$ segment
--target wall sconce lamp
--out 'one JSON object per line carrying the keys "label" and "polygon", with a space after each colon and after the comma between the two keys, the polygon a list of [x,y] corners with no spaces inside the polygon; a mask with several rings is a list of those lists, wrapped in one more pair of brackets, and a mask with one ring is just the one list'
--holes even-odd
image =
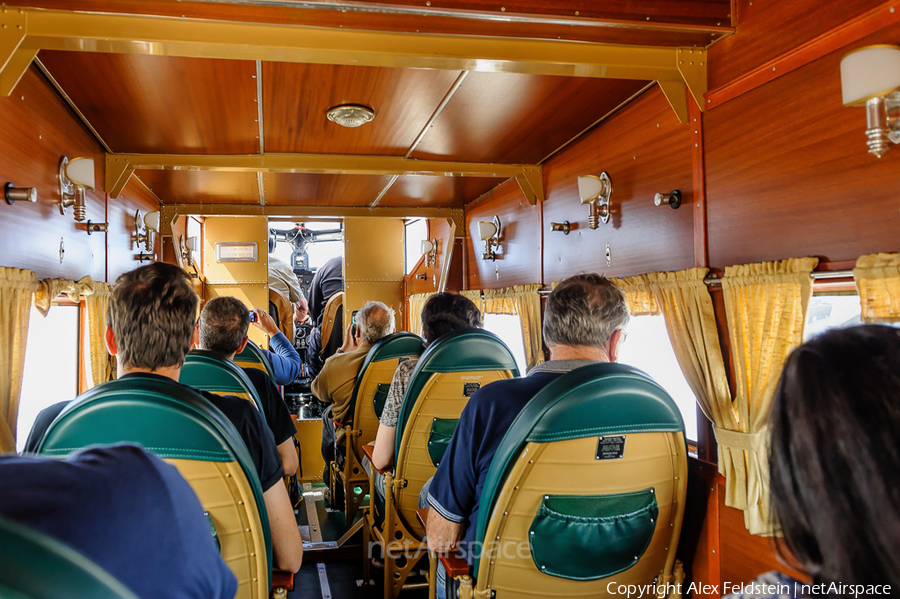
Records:
{"label": "wall sconce lamp", "polygon": [[157,258],[155,253],[146,253],[142,252],[137,255],[140,263],[146,262],[144,261],[151,262],[156,262]]}
{"label": "wall sconce lamp", "polygon": [[[198,238],[195,236],[184,239],[186,238],[180,236],[181,246],[181,254],[184,264],[193,267],[193,252],[198,248]],[[145,217],[145,222],[146,224],[147,217]]]}
{"label": "wall sconce lamp", "polygon": [[654,197],[654,204],[658,207],[667,205],[674,209],[680,208],[682,201],[682,195],[681,191],[676,189],[669,193],[657,193]]}
{"label": "wall sconce lamp", "polygon": [[[137,210],[135,214],[134,232],[135,242],[138,246],[143,243],[146,251],[151,252],[153,251],[152,235],[144,217],[142,217],[141,211]],[[150,217],[149,213],[146,217]]]}
{"label": "wall sconce lamp", "polygon": [[600,176],[587,175],[578,177],[577,182],[581,204],[590,204],[589,226],[592,230],[597,229],[600,221],[608,223],[610,215],[610,208],[611,182],[608,173],[602,172]]}
{"label": "wall sconce lamp", "polygon": [[501,224],[498,216],[495,215],[491,221],[478,221],[479,238],[485,243],[485,248],[482,257],[483,260],[490,260],[494,261],[496,258],[496,254],[495,250],[500,247],[500,238]]}
{"label": "wall sconce lamp", "polygon": [[65,216],[67,207],[73,207],[74,217],[77,222],[83,222],[86,218],[85,189],[95,189],[95,181],[94,160],[90,158],[73,158],[70,162],[64,155],[60,162],[59,172],[60,194],[59,210],[61,214]]}
{"label": "wall sconce lamp", "polygon": [[845,106],[866,106],[867,120],[866,134],[869,152],[879,158],[891,148],[888,142],[896,144],[900,142],[900,91],[900,47],[887,45],[879,45],[861,48],[846,55],[841,62],[842,99]]}
{"label": "wall sconce lamp", "polygon": [[37,202],[37,193],[35,188],[16,188],[13,183],[7,182],[4,186],[4,196],[6,201],[9,205],[13,205],[17,201],[27,201],[33,203]]}
{"label": "wall sconce lamp", "polygon": [[429,240],[421,240],[421,252],[426,258],[426,267],[434,266],[436,263],[437,243],[436,238]]}

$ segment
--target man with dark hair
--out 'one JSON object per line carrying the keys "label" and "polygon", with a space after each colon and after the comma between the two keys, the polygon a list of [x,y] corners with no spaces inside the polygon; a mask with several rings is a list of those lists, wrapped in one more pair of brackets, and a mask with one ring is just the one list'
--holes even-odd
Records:
{"label": "man with dark hair", "polygon": [[[209,300],[201,312],[197,329],[200,348],[214,352],[233,361],[236,354],[243,350],[248,341],[248,333],[250,322],[250,313],[241,301],[233,297],[222,296]],[[293,440],[296,428],[284,402],[274,383],[265,372],[255,368],[242,368],[252,383],[262,403],[265,419],[273,434],[284,471],[290,475],[297,472],[299,461]]]}
{"label": "man with dark hair", "polygon": [[[106,342],[109,353],[118,357],[118,379],[164,377],[177,382],[187,353],[191,346],[199,301],[186,272],[175,266],[163,263],[154,263],[121,275],[110,293],[107,319]],[[284,474],[272,434],[255,407],[245,400],[234,397],[225,397],[195,390],[217,407],[234,425],[248,449],[261,483],[272,539],[275,567],[294,572],[300,569],[302,557],[302,542],[287,492],[282,480]]]}
{"label": "man with dark hair", "polygon": [[[357,326],[348,326],[344,344],[337,353],[329,358],[313,382],[311,388],[313,394],[318,400],[331,405],[330,418],[341,424],[349,424],[353,415],[349,413],[350,400],[356,380],[366,356],[374,343],[395,331],[395,320],[394,311],[382,302],[369,302],[356,313]],[[335,459],[334,450],[335,443],[340,444],[343,438],[343,429],[339,429],[336,436],[327,412],[324,419],[322,450],[326,463],[326,474],[329,470],[328,463]]]}
{"label": "man with dark hair", "polygon": [[[597,362],[615,362],[629,314],[624,294],[613,282],[598,274],[581,274],[563,280],[549,295],[544,313],[543,338],[550,351],[551,361],[535,366],[525,378],[497,381],[478,390],[464,408],[458,425],[427,493],[427,501],[430,507],[427,523],[429,549],[439,553],[458,547],[471,564],[479,549],[473,546],[481,492],[495,453],[504,435],[523,408],[541,389],[561,374],[582,366]],[[442,567],[437,577],[438,599],[455,595],[447,583]]]}

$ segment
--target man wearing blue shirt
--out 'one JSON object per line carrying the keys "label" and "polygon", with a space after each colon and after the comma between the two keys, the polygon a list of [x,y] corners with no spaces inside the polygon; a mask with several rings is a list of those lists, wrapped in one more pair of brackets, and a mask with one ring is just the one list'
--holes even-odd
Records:
{"label": "man wearing blue shirt", "polygon": [[257,320],[251,323],[269,336],[269,345],[272,351],[262,350],[268,359],[273,371],[273,379],[276,384],[282,386],[291,384],[302,373],[303,363],[300,355],[284,334],[279,330],[277,325],[269,314],[261,310],[253,310],[257,315]]}
{"label": "man wearing blue shirt", "polygon": [[[624,294],[613,282],[598,274],[582,274],[565,279],[552,292],[548,298],[544,315],[543,338],[550,352],[550,361],[537,366],[524,378],[497,381],[478,390],[468,402],[442,461],[427,492],[427,501],[430,508],[427,523],[429,549],[441,553],[457,548],[471,564],[474,556],[482,550],[474,544],[480,497],[494,455],[504,435],[523,408],[542,388],[561,374],[591,363],[617,361],[618,350],[629,315]],[[454,596],[440,567],[437,579],[438,599]]]}

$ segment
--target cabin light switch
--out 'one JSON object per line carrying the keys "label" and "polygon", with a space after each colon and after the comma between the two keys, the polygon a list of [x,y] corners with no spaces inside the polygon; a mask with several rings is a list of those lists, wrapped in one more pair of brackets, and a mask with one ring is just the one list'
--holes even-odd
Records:
{"label": "cabin light switch", "polygon": [[59,260],[60,264],[62,264],[64,259],[65,251],[64,242],[64,238],[62,237],[60,238],[59,251]]}
{"label": "cabin light switch", "polygon": [[611,266],[611,248],[609,243],[607,242],[605,249],[606,263],[608,268]]}

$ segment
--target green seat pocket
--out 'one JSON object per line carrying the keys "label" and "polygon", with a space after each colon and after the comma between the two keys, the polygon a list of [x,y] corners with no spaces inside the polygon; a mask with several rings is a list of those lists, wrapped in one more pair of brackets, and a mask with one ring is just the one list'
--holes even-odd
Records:
{"label": "green seat pocket", "polygon": [[390,386],[390,383],[379,383],[373,398],[374,409],[376,416],[380,419],[383,412]]}
{"label": "green seat pocket", "polygon": [[530,527],[531,554],[535,565],[545,574],[571,580],[594,580],[608,577],[626,570],[636,564],[648,547],[654,532],[658,513],[658,508],[653,488],[625,494],[585,496],[545,496]]}
{"label": "green seat pocket", "polygon": [[445,419],[435,418],[432,423],[431,429],[429,433],[428,448],[429,455],[434,466],[438,466],[446,451],[450,441],[459,421],[458,419]]}

